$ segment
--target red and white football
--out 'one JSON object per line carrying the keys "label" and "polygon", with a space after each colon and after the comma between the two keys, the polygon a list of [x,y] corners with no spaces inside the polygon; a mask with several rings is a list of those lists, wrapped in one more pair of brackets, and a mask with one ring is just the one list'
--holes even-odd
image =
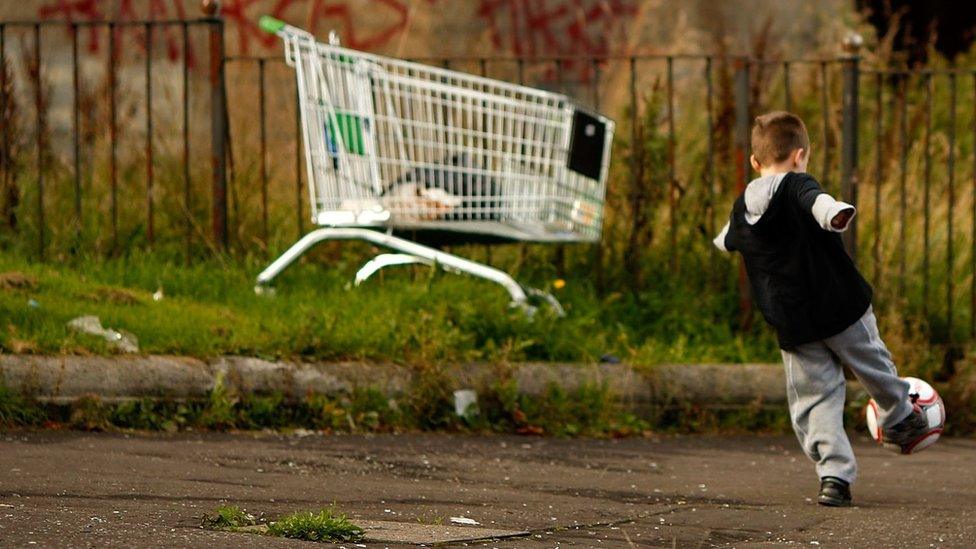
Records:
{"label": "red and white football", "polygon": [[[912,377],[904,377],[903,379],[911,384],[909,392],[909,400],[915,407],[921,410],[927,419],[929,429],[926,433],[902,447],[897,447],[889,444],[883,446],[897,453],[908,454],[920,451],[934,444],[939,438],[943,430],[946,415],[944,403],[935,389],[925,381]],[[883,436],[878,407],[874,399],[870,399],[867,405],[866,412],[867,426],[872,437],[877,443],[882,443]]]}

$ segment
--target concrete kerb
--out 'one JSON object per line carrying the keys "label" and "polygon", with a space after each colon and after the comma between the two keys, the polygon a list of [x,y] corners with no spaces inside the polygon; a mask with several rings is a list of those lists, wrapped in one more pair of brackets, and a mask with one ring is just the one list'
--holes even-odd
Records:
{"label": "concrete kerb", "polygon": [[[107,402],[145,398],[178,400],[207,398],[221,376],[226,387],[244,394],[281,394],[287,398],[299,399],[308,394],[337,395],[364,388],[375,389],[393,398],[409,392],[416,370],[391,363],[361,362],[305,362],[271,361],[249,357],[228,356],[207,360],[169,356],[45,356],[0,354],[0,381],[6,388],[44,402],[69,403],[79,398],[93,395]],[[782,405],[786,399],[782,367],[777,364],[675,364],[638,367],[623,364],[529,363],[507,364],[504,372],[514,377],[521,394],[543,396],[552,384],[570,392],[585,384],[606,385],[609,391],[624,403],[639,408],[651,405],[682,404],[741,406],[757,403]],[[499,365],[484,363],[449,365],[444,372],[453,389],[464,388],[483,389],[499,378]]]}

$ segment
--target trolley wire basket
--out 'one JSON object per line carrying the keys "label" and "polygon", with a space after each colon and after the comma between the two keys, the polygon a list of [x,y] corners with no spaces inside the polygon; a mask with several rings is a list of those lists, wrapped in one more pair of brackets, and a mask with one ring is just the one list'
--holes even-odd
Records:
{"label": "trolley wire basket", "polygon": [[[379,256],[359,272],[357,284],[381,267],[407,263],[437,264],[484,278],[492,268],[403,239],[392,234],[444,233],[454,237],[488,238],[505,241],[568,242],[597,241],[601,231],[606,178],[614,123],[604,116],[579,108],[566,95],[340,47],[333,35],[328,43],[317,42],[311,34],[266,16],[260,26],[283,39],[286,62],[295,69],[312,220],[319,228],[299,241],[258,277],[259,286],[266,284],[309,247],[325,239],[365,239],[402,253]],[[525,303],[525,289],[498,270],[515,302]],[[447,255],[461,262],[445,261]]]}

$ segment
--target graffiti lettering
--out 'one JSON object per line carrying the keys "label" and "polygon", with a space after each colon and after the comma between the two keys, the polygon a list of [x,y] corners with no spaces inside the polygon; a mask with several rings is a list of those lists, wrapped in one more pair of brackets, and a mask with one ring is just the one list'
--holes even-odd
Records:
{"label": "graffiti lettering", "polygon": [[[54,2],[40,7],[38,11],[39,18],[43,20],[61,19],[67,22],[103,20],[104,15],[99,8],[99,0],[57,0]],[[91,53],[97,53],[100,47],[99,40],[99,34],[94,27],[88,29],[87,50]]]}
{"label": "graffiti lettering", "polygon": [[[114,20],[123,22],[137,20],[186,19],[184,0],[148,0],[146,13],[138,13],[131,0],[123,0],[119,3],[117,12],[111,13],[112,0],[55,0],[38,8],[38,17],[43,20],[61,20],[67,23]],[[140,28],[116,27],[115,32],[115,51],[112,55],[117,55],[131,43],[145,52],[146,38],[144,29]],[[175,62],[182,58],[182,40],[173,26],[165,26],[154,32],[164,40],[167,59]],[[85,47],[90,54],[98,54],[101,48],[100,38],[102,30],[94,26],[87,26],[87,39]],[[187,52],[188,62],[192,68],[196,63],[191,44]]]}
{"label": "graffiti lettering", "polygon": [[[609,54],[610,37],[622,30],[627,20],[637,14],[637,8],[635,0],[481,0],[478,11],[479,16],[486,21],[493,46],[498,50],[510,51],[518,56],[571,56],[575,55],[598,56]],[[580,79],[588,81],[592,67],[588,64],[576,64],[568,60],[562,67],[567,70],[578,70]]]}
{"label": "graffiti lettering", "polygon": [[[302,19],[301,10],[305,13],[303,25],[314,35],[324,21],[340,24],[338,30],[345,45],[359,50],[369,50],[384,46],[407,28],[409,17],[409,0],[368,0],[364,2],[317,0],[277,0],[270,13],[273,17],[291,21]],[[266,49],[276,47],[277,40],[259,29],[256,22],[262,13],[250,8],[255,4],[266,5],[262,0],[231,0],[222,7],[222,15],[237,31],[237,51],[244,55],[249,53],[253,42]],[[374,20],[387,20],[392,14],[393,20],[366,34],[362,34],[362,19],[357,21],[357,13]],[[436,0],[426,0],[430,4]],[[361,6],[357,10],[352,6]]]}
{"label": "graffiti lettering", "polygon": [[[596,57],[609,54],[611,40],[637,12],[637,0],[479,0],[478,4],[462,4],[477,9],[469,16],[481,18],[485,22],[493,49],[525,57],[562,56],[585,56]],[[248,55],[255,49],[277,48],[278,40],[260,30],[256,20],[265,13],[303,26],[313,33],[326,30],[327,25],[336,27],[345,45],[356,49],[373,50],[386,45],[408,29],[412,2],[423,2],[426,7],[434,6],[439,0],[223,0],[221,15],[228,24],[228,52]],[[86,21],[153,19],[186,19],[185,0],[47,0],[37,11],[43,20]],[[118,28],[115,42],[122,48],[133,45],[144,49],[145,36],[142,28]],[[177,62],[182,54],[176,27],[167,27],[160,30],[168,58]],[[89,52],[98,53],[105,31],[92,27],[87,29],[86,47]],[[592,65],[567,60],[562,67],[563,71],[577,71],[581,81],[589,80]],[[559,77],[552,68],[548,77]]]}

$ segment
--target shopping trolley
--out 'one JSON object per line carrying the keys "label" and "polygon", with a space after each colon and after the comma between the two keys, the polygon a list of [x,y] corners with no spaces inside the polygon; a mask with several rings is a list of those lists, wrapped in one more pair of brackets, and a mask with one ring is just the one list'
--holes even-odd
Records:
{"label": "shopping trolley", "polygon": [[407,264],[425,264],[490,280],[504,286],[514,303],[531,308],[530,298],[542,298],[561,312],[558,302],[548,294],[522,286],[504,271],[416,242],[417,235],[489,240],[557,243],[597,241],[601,230],[606,179],[614,122],[577,106],[565,95],[340,47],[334,33],[327,44],[319,42],[307,32],[270,17],[262,17],[259,26],[283,39],[286,62],[295,69],[312,220],[319,227],[307,234],[258,275],[256,290],[260,292],[284,269],[313,245],[325,240],[362,240],[397,252],[381,254],[364,265],[354,278],[357,286],[383,267]]}

